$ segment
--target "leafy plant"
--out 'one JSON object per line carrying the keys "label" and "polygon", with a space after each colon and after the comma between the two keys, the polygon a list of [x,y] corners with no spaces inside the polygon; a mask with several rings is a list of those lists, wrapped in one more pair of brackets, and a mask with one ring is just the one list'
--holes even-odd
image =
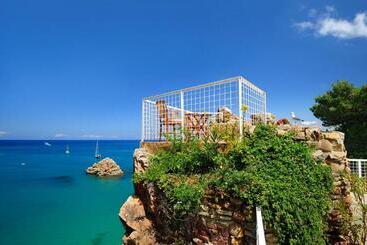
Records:
{"label": "leafy plant", "polygon": [[155,182],[162,190],[179,217],[188,212],[195,212],[203,197],[205,189],[214,187],[240,198],[250,206],[258,206],[262,208],[265,221],[274,231],[280,243],[285,244],[320,244],[325,242],[324,234],[326,217],[331,203],[329,195],[332,189],[332,178],[330,168],[312,159],[310,148],[304,143],[296,141],[291,134],[277,136],[275,128],[258,123],[254,133],[246,135],[241,139],[235,138],[224,152],[219,143],[224,136],[220,130],[204,140],[193,139],[185,142],[173,141],[170,150],[160,152],[151,158],[152,163],[145,173],[135,175],[135,181],[139,182],[144,181]]}
{"label": "leafy plant", "polygon": [[351,210],[348,209],[346,203],[345,205],[345,200],[341,200],[338,202],[338,206],[341,212],[343,220],[342,225],[345,233],[350,235],[347,237],[349,237],[351,244],[367,244],[367,177],[360,177],[356,174],[352,174],[344,173],[345,178],[349,179],[351,186],[351,191],[355,200]]}
{"label": "leafy plant", "polygon": [[247,105],[242,105],[241,109],[242,111],[242,112],[246,113],[249,108]]}

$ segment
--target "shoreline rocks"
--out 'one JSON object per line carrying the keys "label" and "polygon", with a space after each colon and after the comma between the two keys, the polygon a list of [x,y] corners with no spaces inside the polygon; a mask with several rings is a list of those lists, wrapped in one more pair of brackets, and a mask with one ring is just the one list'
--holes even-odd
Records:
{"label": "shoreline rocks", "polygon": [[124,172],[122,171],[120,167],[113,159],[109,158],[105,158],[100,161],[94,164],[86,169],[86,173],[91,175],[95,175],[99,177],[119,177],[123,176]]}
{"label": "shoreline rocks", "polygon": [[155,238],[154,229],[152,221],[147,218],[143,204],[141,200],[136,196],[130,196],[120,209],[119,216],[124,225],[129,228],[126,232],[126,234],[123,239],[123,244],[140,244],[153,245],[158,244]]}

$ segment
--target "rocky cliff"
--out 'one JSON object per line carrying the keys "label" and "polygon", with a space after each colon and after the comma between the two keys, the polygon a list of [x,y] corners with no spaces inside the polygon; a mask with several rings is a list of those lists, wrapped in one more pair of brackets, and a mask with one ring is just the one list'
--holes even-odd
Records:
{"label": "rocky cliff", "polygon": [[[135,184],[135,195],[128,198],[120,210],[120,217],[126,228],[126,233],[123,239],[124,244],[159,244],[164,243],[169,244],[177,242],[199,244],[256,244],[255,235],[255,223],[253,211],[240,200],[229,196],[215,189],[207,190],[198,214],[189,214],[177,223],[172,218],[172,212],[166,203],[165,196],[153,183]],[[315,148],[313,157],[321,160],[332,168],[334,180],[334,188],[331,198],[335,204],[343,198],[348,206],[351,202],[350,185],[342,175],[341,171],[345,170],[349,171],[347,165],[346,153],[344,145],[344,134],[339,132],[321,132],[320,128],[314,127],[304,127],[283,125],[278,127],[278,134],[280,135],[290,131],[294,132],[296,138]],[[149,165],[149,156],[159,148],[167,147],[167,143],[143,143],[141,148],[135,150],[134,157],[134,172],[143,172]],[[329,213],[328,236],[333,244],[346,244],[341,225],[341,213],[336,206]],[[266,236],[267,244],[276,244],[276,240],[271,231],[266,229]],[[249,133],[254,130],[250,126]]]}

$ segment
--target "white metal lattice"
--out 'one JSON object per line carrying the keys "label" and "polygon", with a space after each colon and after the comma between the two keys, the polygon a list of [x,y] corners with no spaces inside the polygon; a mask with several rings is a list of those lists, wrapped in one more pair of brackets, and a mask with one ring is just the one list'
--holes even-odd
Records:
{"label": "white metal lattice", "polygon": [[[142,110],[142,141],[156,141],[165,140],[168,134],[177,137],[181,137],[184,130],[189,131],[193,134],[199,136],[205,135],[211,123],[222,123],[224,122],[237,123],[241,133],[243,120],[250,120],[254,121],[265,120],[266,106],[266,93],[241,76],[227,79],[206,84],[167,93],[161,95],[153,96],[143,99]],[[242,111],[242,105],[247,105],[248,111]]]}
{"label": "white metal lattice", "polygon": [[351,172],[356,174],[360,177],[367,177],[367,159],[348,159],[349,169],[350,167]]}

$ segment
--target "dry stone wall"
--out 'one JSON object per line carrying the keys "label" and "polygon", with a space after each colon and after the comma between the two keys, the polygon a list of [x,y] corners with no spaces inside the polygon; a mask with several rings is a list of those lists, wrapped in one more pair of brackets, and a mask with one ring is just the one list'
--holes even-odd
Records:
{"label": "dry stone wall", "polygon": [[[256,244],[254,212],[241,201],[216,190],[207,190],[198,215],[188,215],[182,226],[177,228],[169,224],[170,216],[163,193],[153,183],[135,184],[135,196],[127,200],[120,211],[120,216],[127,229],[124,239],[124,244],[149,244],[172,243],[176,241],[184,241],[196,244]],[[279,135],[289,132],[293,132],[297,140],[304,141],[315,150],[312,157],[321,160],[332,168],[334,180],[334,188],[331,198],[335,204],[330,212],[329,217],[328,234],[333,244],[347,244],[345,237],[342,232],[341,214],[336,203],[343,199],[349,208],[352,201],[349,182],[343,178],[342,171],[349,171],[347,164],[346,153],[344,145],[344,134],[340,132],[323,132],[317,127],[305,127],[286,125],[276,127]],[[149,165],[148,157],[159,149],[170,147],[167,143],[146,143],[142,143],[142,148],[136,149],[134,155],[134,171],[143,172]],[[266,229],[266,236],[267,244],[276,244],[276,240],[270,231]],[[144,221],[144,229],[137,227],[135,222]],[[250,125],[247,129],[249,133],[253,132],[255,127]],[[134,205],[140,207],[139,211],[132,209]],[[144,212],[140,209],[144,207]]]}

